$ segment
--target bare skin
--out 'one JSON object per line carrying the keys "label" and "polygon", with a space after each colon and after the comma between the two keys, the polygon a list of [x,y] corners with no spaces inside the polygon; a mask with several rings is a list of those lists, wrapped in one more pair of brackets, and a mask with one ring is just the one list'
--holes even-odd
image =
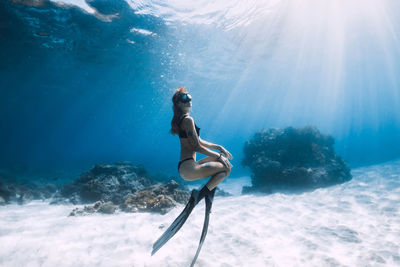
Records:
{"label": "bare skin", "polygon": [[[180,138],[181,148],[181,153],[180,160],[193,157],[195,161],[191,160],[184,161],[179,168],[179,172],[183,179],[191,181],[209,177],[212,176],[206,185],[209,190],[213,190],[220,182],[230,174],[232,166],[228,159],[233,159],[232,155],[223,147],[206,141],[201,139],[197,134],[193,117],[187,116],[180,125],[181,129],[186,131],[188,138]],[[185,103],[180,102],[178,105],[184,113],[182,116],[188,115],[191,108],[191,102]],[[208,156],[196,162],[196,152],[198,152]],[[222,153],[218,153],[210,149],[220,150]]]}

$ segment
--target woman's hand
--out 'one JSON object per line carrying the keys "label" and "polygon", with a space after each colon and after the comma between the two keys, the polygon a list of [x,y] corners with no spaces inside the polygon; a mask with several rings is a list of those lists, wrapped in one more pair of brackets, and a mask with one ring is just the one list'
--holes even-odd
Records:
{"label": "woman's hand", "polygon": [[225,167],[229,169],[232,168],[232,165],[226,157],[221,153],[219,159],[218,157],[218,161],[220,161]]}
{"label": "woman's hand", "polygon": [[233,158],[233,157],[230,152],[225,149],[224,147],[220,146],[219,150],[220,150],[223,155],[228,159],[232,160]]}

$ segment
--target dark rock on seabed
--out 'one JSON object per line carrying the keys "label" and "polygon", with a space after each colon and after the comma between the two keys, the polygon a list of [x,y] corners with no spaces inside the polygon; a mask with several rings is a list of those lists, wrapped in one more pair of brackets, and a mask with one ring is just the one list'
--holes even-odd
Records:
{"label": "dark rock on seabed", "polygon": [[[16,202],[22,204],[30,200],[37,199],[51,199],[50,204],[72,204],[77,205],[88,204],[81,208],[75,208],[71,211],[70,216],[85,215],[98,212],[99,213],[111,214],[118,210],[126,212],[149,212],[166,213],[178,204],[186,204],[190,195],[186,186],[178,183],[170,177],[168,178],[169,182],[156,182],[160,177],[151,177],[146,171],[142,165],[133,165],[129,162],[119,162],[112,164],[95,164],[89,172],[82,173],[74,182],[58,187],[51,184],[33,187],[31,184],[29,188],[24,184],[11,182],[14,178],[6,179],[0,179],[0,205],[4,205],[12,202]],[[217,189],[217,194],[221,196],[230,195],[222,190]],[[163,176],[162,180],[167,180]],[[4,180],[5,184],[1,183]]]}
{"label": "dark rock on seabed", "polygon": [[148,175],[143,166],[139,165],[133,165],[128,162],[118,162],[114,164],[97,164],[88,172],[81,174],[77,180],[63,187],[54,198],[51,204],[65,203],[80,204],[91,204],[81,209],[76,208],[71,212],[70,216],[90,214],[96,212],[111,214],[119,209],[126,212],[154,212],[165,213],[179,203],[184,203],[189,199],[189,194],[186,189],[173,180],[167,183],[157,183]]}
{"label": "dark rock on seabed", "polygon": [[296,128],[290,127],[283,129],[274,129],[264,130],[256,133],[253,138],[245,143],[244,148],[244,157],[242,164],[249,167],[252,172],[252,187],[243,187],[243,193],[256,192],[272,193],[278,191],[301,191],[319,188],[341,183],[351,180],[350,169],[346,164],[339,156],[335,154],[333,146],[334,140],[332,136],[321,134],[316,127],[309,126],[302,128]]}
{"label": "dark rock on seabed", "polygon": [[128,197],[125,201],[123,205],[121,205],[122,210],[130,212],[143,211],[153,211],[162,213],[166,213],[170,209],[176,206],[177,202],[183,204],[187,202],[189,198],[189,193],[185,191],[179,189],[179,185],[173,180],[167,184],[161,184],[153,185],[143,190],[139,191],[133,195]]}
{"label": "dark rock on seabed", "polygon": [[156,212],[164,214],[174,207],[179,203],[183,204],[187,202],[189,198],[189,193],[179,188],[179,184],[172,180],[166,184],[158,184],[152,185],[136,192],[127,194],[124,199],[126,199],[121,203],[117,203],[110,201],[100,200],[95,202],[94,205],[85,206],[82,209],[76,208],[70,213],[70,216],[91,214],[97,212],[110,214],[119,209],[125,212]]}
{"label": "dark rock on seabed", "polygon": [[98,212],[98,213],[113,214],[116,210],[119,207],[110,202],[97,201],[91,206],[83,206],[85,207],[81,209],[79,208],[74,208],[69,215],[70,216],[75,216],[92,214]]}
{"label": "dark rock on seabed", "polygon": [[126,195],[134,193],[147,187],[155,183],[152,179],[148,177],[147,173],[142,165],[133,165],[128,162],[118,162],[114,164],[96,164],[91,170],[80,175],[77,180],[64,186],[54,198],[51,204],[53,204],[69,202],[73,204],[83,204],[92,203],[98,201],[102,201],[106,202],[110,201],[117,205],[123,203]]}
{"label": "dark rock on seabed", "polygon": [[39,183],[34,181],[19,179],[8,173],[4,172],[0,172],[0,205],[4,205],[12,203],[24,204],[30,201],[35,199],[44,200],[50,198],[55,194],[58,189],[56,185],[49,183]]}

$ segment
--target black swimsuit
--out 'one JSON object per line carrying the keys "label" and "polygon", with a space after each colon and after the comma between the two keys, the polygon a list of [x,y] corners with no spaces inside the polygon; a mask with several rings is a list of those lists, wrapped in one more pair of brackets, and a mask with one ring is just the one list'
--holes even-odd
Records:
{"label": "black swimsuit", "polygon": [[[181,129],[180,128],[181,122],[182,124],[183,119],[187,117],[187,115],[186,115],[182,117],[178,123],[179,131],[179,137],[182,138],[186,138],[188,137],[186,131]],[[199,133],[200,129],[196,124],[195,127],[198,137],[199,135]]]}
{"label": "black swimsuit", "polygon": [[184,159],[180,161],[179,160],[178,167],[178,173],[179,171],[180,165],[185,161],[189,160],[193,160],[194,162],[194,158],[193,157],[189,157],[189,158]]}
{"label": "black swimsuit", "polygon": [[[180,129],[180,125],[185,117],[187,117],[187,115],[186,115],[182,117],[178,123],[179,131],[179,137],[182,138],[186,138],[188,137],[186,131]],[[185,161],[189,160],[193,160],[194,162],[194,158],[193,157],[189,157],[189,158],[184,159],[180,161],[179,160],[178,167],[178,173],[179,171],[180,165]],[[196,124],[195,127],[198,137],[200,129]]]}

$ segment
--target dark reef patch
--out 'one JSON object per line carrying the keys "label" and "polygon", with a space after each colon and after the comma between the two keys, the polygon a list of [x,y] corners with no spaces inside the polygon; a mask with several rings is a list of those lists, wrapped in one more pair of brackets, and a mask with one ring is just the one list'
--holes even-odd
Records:
{"label": "dark reef patch", "polygon": [[65,203],[80,204],[88,204],[95,203],[91,206],[86,206],[81,210],[77,208],[72,211],[70,215],[83,215],[89,213],[99,212],[104,213],[112,213],[119,208],[121,211],[132,212],[143,211],[164,213],[178,204],[176,203],[185,203],[189,197],[187,190],[172,179],[167,183],[158,183],[152,178],[148,174],[142,165],[133,165],[129,162],[118,162],[114,164],[96,164],[91,170],[80,175],[77,180],[64,186],[55,196],[51,204]]}
{"label": "dark reef patch", "polygon": [[[142,165],[135,165],[125,161],[112,164],[96,164],[89,171],[82,173],[75,181],[64,184],[57,184],[49,182],[47,180],[32,182],[28,178],[20,179],[10,174],[4,172],[0,172],[0,205],[4,205],[13,203],[24,204],[32,200],[49,200],[50,204],[72,204],[76,205],[89,204],[81,208],[77,207],[72,210],[69,216],[85,215],[99,212],[102,213],[111,214],[118,210],[126,212],[155,212],[164,214],[174,207],[179,203],[184,205],[188,200],[190,195],[187,186],[177,178],[164,175],[149,175]],[[217,195],[222,196],[227,196],[231,195],[217,188]]]}
{"label": "dark reef patch", "polygon": [[242,164],[249,167],[252,172],[252,187],[243,187],[243,193],[256,192],[272,193],[278,191],[301,191],[319,188],[341,183],[351,180],[350,169],[346,164],[335,152],[333,147],[334,141],[333,136],[321,134],[317,128],[308,125],[307,127],[299,128],[288,127],[284,129],[273,129],[263,130],[255,134],[252,139],[246,142],[244,146],[244,157]]}
{"label": "dark reef patch", "polygon": [[14,174],[2,171],[0,171],[0,205],[4,205],[12,203],[25,204],[32,200],[36,199],[44,200],[52,197],[56,192],[58,188],[56,184],[51,183],[47,181],[38,181],[33,179],[31,180],[25,178],[17,178]]}

